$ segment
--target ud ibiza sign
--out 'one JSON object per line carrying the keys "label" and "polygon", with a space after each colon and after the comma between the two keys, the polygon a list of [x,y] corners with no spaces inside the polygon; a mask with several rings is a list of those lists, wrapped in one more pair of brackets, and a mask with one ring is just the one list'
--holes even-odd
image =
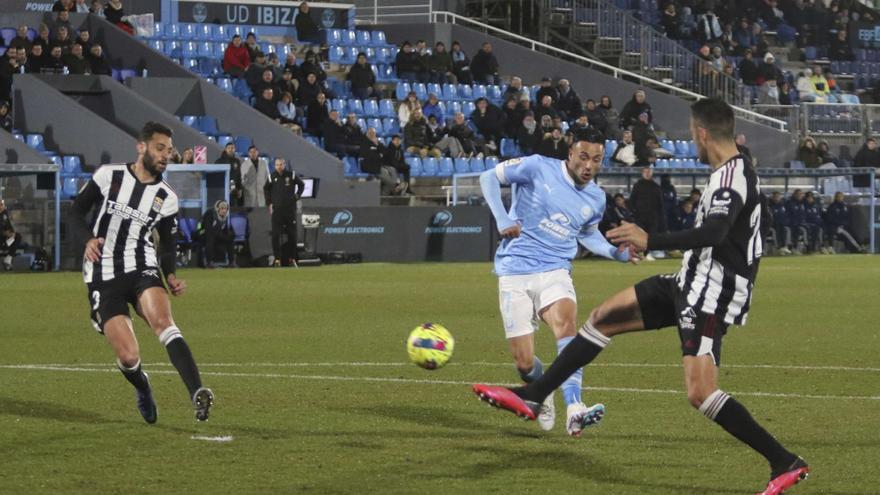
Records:
{"label": "ud ibiza sign", "polygon": [[[238,1],[218,0],[205,0],[193,1],[177,1],[178,22],[234,24],[283,27],[293,27],[301,2],[262,0],[242,0]],[[349,10],[354,6],[345,4],[309,3],[311,16],[320,28],[338,28],[347,29]]]}

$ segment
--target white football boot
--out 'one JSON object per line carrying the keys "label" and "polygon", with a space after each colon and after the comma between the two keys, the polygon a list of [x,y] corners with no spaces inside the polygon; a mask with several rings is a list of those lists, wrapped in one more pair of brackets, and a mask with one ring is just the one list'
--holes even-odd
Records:
{"label": "white football boot", "polygon": [[538,422],[541,429],[545,431],[549,431],[553,429],[555,424],[555,418],[556,414],[554,397],[555,399],[555,393],[551,393],[545,400],[541,406],[537,419]]}
{"label": "white football boot", "polygon": [[605,406],[601,403],[588,407],[584,404],[579,402],[577,403],[569,404],[567,408],[567,416],[566,429],[568,434],[575,437],[580,437],[584,428],[597,424],[602,420],[605,412]]}

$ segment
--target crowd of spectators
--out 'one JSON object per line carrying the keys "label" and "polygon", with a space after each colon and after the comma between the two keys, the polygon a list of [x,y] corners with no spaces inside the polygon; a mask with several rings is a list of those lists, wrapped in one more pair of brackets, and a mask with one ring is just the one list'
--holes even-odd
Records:
{"label": "crowd of spectators", "polygon": [[833,241],[840,241],[847,251],[853,253],[861,253],[866,251],[856,240],[852,233],[850,210],[846,203],[842,192],[835,193],[832,202],[823,210],[818,195],[810,191],[805,193],[797,188],[786,200],[779,191],[771,193],[768,204],[771,213],[770,220],[768,241],[779,253],[784,255],[820,252],[830,254],[834,254]]}

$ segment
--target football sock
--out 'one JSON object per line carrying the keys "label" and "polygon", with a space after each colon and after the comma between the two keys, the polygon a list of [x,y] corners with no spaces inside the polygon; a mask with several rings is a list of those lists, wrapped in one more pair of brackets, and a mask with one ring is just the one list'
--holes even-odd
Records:
{"label": "football sock", "polygon": [[189,392],[191,398],[202,385],[198,369],[193,357],[190,349],[182,337],[180,330],[175,326],[171,326],[164,330],[159,337],[160,342],[164,345],[169,356],[171,362],[177,370]]}
{"label": "football sock", "polygon": [[541,378],[530,384],[520,393],[524,399],[540,403],[554,390],[564,383],[568,377],[595,359],[598,355],[610,342],[610,338],[603,335],[588,321],[571,341],[563,350]]}
{"label": "football sock", "polygon": [[543,373],[543,364],[540,359],[536,356],[534,356],[533,365],[531,370],[525,371],[521,369],[517,369],[522,380],[527,383],[531,383],[541,377]]}
{"label": "football sock", "polygon": [[784,448],[775,438],[756,422],[746,408],[733,398],[720,390],[716,390],[703,403],[699,409],[706,417],[714,421],[732,435],[758,452],[765,457],[774,469],[782,465],[787,466],[796,459],[795,455]]}
{"label": "football sock", "polygon": [[147,378],[141,367],[141,362],[139,359],[134,366],[130,368],[126,367],[117,359],[117,366],[127,380],[139,391],[145,391],[149,389],[149,383]]}
{"label": "football sock", "polygon": [[[582,402],[582,386],[583,368],[578,368],[575,372],[570,375],[563,383],[561,387],[562,394],[566,405],[568,405]],[[561,354],[565,348],[575,337],[571,336],[557,340],[557,346],[558,354]]]}

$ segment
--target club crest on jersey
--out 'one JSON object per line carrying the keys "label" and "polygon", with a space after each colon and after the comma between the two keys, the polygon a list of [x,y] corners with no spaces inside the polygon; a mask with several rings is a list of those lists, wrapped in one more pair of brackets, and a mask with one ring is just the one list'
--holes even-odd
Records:
{"label": "club crest on jersey", "polygon": [[154,198],[152,207],[151,210],[157,213],[160,212],[164,202],[164,199],[157,196],[157,197]]}

